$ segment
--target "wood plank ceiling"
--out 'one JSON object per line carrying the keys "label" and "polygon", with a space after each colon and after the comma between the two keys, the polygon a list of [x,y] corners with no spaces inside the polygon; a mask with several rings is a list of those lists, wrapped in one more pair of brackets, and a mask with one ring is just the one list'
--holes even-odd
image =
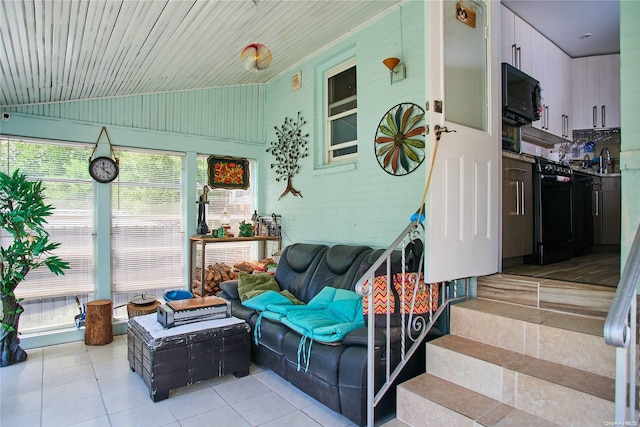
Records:
{"label": "wood plank ceiling", "polygon": [[[0,107],[131,95],[261,83],[267,82],[287,69],[403,1],[399,0],[299,0],[295,1],[255,0],[159,0],[144,1],[122,0],[1,0],[0,8]],[[245,70],[240,60],[240,52],[245,45],[256,42],[265,44],[272,51],[273,61],[267,70],[255,72]]]}

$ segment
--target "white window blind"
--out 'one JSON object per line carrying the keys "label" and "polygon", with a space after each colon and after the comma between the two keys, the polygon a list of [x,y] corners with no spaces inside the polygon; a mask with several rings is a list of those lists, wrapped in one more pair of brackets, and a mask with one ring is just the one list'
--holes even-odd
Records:
{"label": "white window blind", "polygon": [[[45,229],[49,232],[51,241],[62,243],[53,253],[71,264],[64,276],[56,276],[45,267],[30,271],[26,278],[16,289],[16,294],[19,298],[36,299],[68,295],[94,293],[93,262],[93,244],[92,240],[93,228],[92,182],[88,173],[88,159],[93,148],[69,143],[49,142],[9,139],[0,139],[0,169],[6,174],[12,174],[17,168],[31,180],[42,180],[44,189],[45,203],[52,205],[54,209],[51,216],[47,217],[47,224]],[[0,239],[4,248],[11,243],[11,235],[0,229]]]}
{"label": "white window blind", "polygon": [[183,286],[183,262],[184,256],[181,209],[181,156],[169,153],[118,151],[120,173],[112,188],[112,293],[127,293],[170,288],[179,288]]}

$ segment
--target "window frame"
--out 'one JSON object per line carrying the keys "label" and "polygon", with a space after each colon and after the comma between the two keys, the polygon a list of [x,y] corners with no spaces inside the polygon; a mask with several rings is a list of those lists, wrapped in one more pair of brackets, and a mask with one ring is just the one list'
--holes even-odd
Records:
{"label": "window frame", "polygon": [[[357,103],[357,87],[356,94],[340,100],[329,105],[329,80],[333,77],[351,68],[355,68],[357,82],[357,63],[356,59],[351,59],[341,64],[332,68],[325,73],[324,84],[325,84],[324,97],[325,138],[325,156],[327,165],[356,161],[358,157],[358,143],[357,126],[356,129],[356,139],[333,145],[331,144],[332,140],[332,126],[333,122],[342,118],[355,114],[357,124],[357,114],[358,110]],[[329,114],[331,108],[337,106],[353,101],[356,100],[356,106],[355,108],[332,115]],[[338,156],[333,153],[336,151],[352,147],[356,147],[356,152]]]}

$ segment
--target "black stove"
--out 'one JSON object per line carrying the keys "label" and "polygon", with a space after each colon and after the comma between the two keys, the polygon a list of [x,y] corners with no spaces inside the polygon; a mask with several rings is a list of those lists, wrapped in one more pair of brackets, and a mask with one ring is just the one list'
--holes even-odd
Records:
{"label": "black stove", "polygon": [[574,253],[573,191],[573,170],[567,165],[537,157],[534,172],[534,254],[535,262],[539,264],[548,264],[572,258]]}
{"label": "black stove", "polygon": [[548,175],[563,176],[571,177],[573,175],[573,171],[570,166],[563,164],[563,163],[551,161],[547,159],[541,158],[536,158],[536,172],[540,174]]}

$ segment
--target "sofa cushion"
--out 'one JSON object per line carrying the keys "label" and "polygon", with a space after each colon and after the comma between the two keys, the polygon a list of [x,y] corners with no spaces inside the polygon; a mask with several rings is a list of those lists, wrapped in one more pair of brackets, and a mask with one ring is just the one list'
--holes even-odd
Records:
{"label": "sofa cushion", "polygon": [[275,275],[275,279],[283,290],[288,290],[306,304],[317,292],[310,295],[308,291],[312,277],[324,253],[329,248],[323,245],[296,243],[288,246],[283,250]]}
{"label": "sofa cushion", "polygon": [[240,272],[238,280],[238,294],[241,301],[244,302],[268,290],[276,291],[276,292],[280,291],[280,287],[274,278],[270,274],[266,273],[251,274]]}
{"label": "sofa cushion", "polygon": [[293,305],[293,302],[285,296],[273,290],[268,290],[254,297],[247,299],[241,303],[246,307],[252,308],[258,311],[262,311],[266,310],[268,306],[273,305]]}
{"label": "sofa cushion", "polygon": [[335,288],[353,290],[355,283],[360,277],[360,267],[361,261],[373,250],[366,246],[335,245],[327,250],[322,257],[314,273],[309,286],[297,297],[308,301],[316,295],[324,288],[328,286]]}
{"label": "sofa cushion", "polygon": [[225,282],[220,283],[220,288],[224,295],[217,295],[227,299],[239,299],[238,288],[238,281],[236,280],[223,281]]}

